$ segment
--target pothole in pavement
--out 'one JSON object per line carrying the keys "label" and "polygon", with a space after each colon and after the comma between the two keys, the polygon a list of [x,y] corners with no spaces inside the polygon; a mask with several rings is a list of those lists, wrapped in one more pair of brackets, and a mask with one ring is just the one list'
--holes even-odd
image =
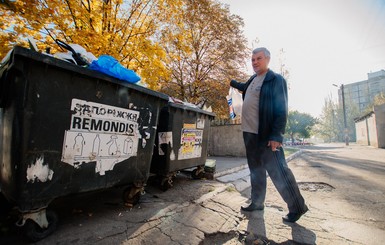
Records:
{"label": "pothole in pavement", "polygon": [[298,186],[301,190],[306,191],[314,192],[318,191],[329,192],[335,189],[336,188],[326,183],[322,182],[298,182]]}
{"label": "pothole in pavement", "polygon": [[204,239],[205,240],[201,242],[200,245],[211,244],[232,244],[236,244],[236,241],[239,241],[239,236],[238,232],[234,231],[231,231],[228,233],[219,232],[211,234],[206,234]]}

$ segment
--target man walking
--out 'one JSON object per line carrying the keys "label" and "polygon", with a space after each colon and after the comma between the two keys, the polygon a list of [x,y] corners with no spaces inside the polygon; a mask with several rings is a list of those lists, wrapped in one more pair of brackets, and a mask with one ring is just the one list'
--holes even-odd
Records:
{"label": "man walking", "polygon": [[270,53],[265,47],[254,49],[252,55],[252,66],[255,73],[245,84],[232,79],[229,85],[243,92],[242,123],[242,128],[248,164],[250,170],[251,188],[251,203],[245,207],[240,208],[245,211],[263,210],[265,201],[267,180],[266,171],[283,199],[287,203],[289,212],[283,219],[285,222],[296,222],[308,209],[300,192],[294,176],[287,164],[282,146],[283,137],[287,120],[288,109],[287,86],[285,79],[280,75],[271,71],[268,67],[270,59]]}

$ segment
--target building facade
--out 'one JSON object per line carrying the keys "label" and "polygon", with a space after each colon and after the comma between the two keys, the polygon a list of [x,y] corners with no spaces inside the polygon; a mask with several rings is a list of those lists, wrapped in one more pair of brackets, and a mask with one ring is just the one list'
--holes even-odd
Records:
{"label": "building facade", "polygon": [[356,143],[363,145],[368,145],[380,148],[385,148],[385,104],[383,104],[378,106],[374,106],[373,110],[367,114],[359,118],[355,118],[356,138]]}
{"label": "building facade", "polygon": [[342,104],[342,90],[344,93],[346,108],[352,105],[356,105],[362,115],[368,107],[373,101],[374,97],[382,93],[385,94],[385,70],[381,70],[376,72],[368,73],[368,79],[366,80],[349,84],[345,84],[342,89],[340,88],[338,92],[339,96],[339,103]]}

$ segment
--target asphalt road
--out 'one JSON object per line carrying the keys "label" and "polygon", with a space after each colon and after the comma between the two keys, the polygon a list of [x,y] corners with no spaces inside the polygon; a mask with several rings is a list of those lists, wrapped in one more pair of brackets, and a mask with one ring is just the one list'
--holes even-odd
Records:
{"label": "asphalt road", "polygon": [[297,167],[296,171],[299,177],[298,182],[310,181],[316,179],[333,187],[333,192],[336,196],[335,201],[345,203],[347,207],[343,208],[338,205],[333,205],[334,200],[332,198],[329,205],[332,210],[334,206],[336,212],[343,213],[349,213],[353,217],[364,220],[373,221],[373,225],[381,229],[385,230],[385,149],[356,145],[346,146],[339,144],[335,145],[330,144],[312,147],[310,151],[306,152],[292,162],[293,165],[300,166],[305,164],[317,171],[308,171],[302,168],[301,172]]}
{"label": "asphalt road", "polygon": [[[385,149],[381,149],[353,144],[346,146],[342,144],[324,144],[308,147],[303,147],[300,155],[289,162],[289,166],[292,170],[310,210],[299,222],[304,227],[309,228],[314,234],[301,241],[307,244],[382,244],[385,240]],[[233,183],[243,196],[250,198],[250,185],[248,168],[229,175],[219,177],[218,180],[227,183]],[[268,181],[268,189],[266,201],[267,208],[287,212],[286,204],[282,200],[271,181]],[[275,229],[267,230],[263,229],[262,237],[268,237],[270,241],[283,242],[287,236],[277,233]]]}

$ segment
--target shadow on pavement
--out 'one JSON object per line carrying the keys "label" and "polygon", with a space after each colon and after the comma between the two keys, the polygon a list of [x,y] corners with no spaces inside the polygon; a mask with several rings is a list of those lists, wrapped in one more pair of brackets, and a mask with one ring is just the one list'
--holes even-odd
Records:
{"label": "shadow on pavement", "polygon": [[[189,177],[180,174],[175,180],[175,185],[166,192],[162,191],[159,186],[152,185],[150,180],[145,192],[142,196],[138,204],[132,208],[126,207],[122,199],[123,187],[110,188],[102,191],[83,193],[57,198],[49,205],[48,209],[53,210],[57,213],[59,220],[57,229],[53,234],[34,244],[42,245],[61,244],[106,244],[120,244],[128,240],[137,230],[146,225],[150,221],[157,222],[159,215],[168,210],[171,205],[184,203],[189,200],[195,200],[212,189],[210,181],[204,180],[194,180]],[[11,244],[16,245],[29,244],[23,233],[15,224],[18,218],[18,212],[14,210],[0,216],[0,244]]]}
{"label": "shadow on pavement", "polygon": [[316,234],[310,230],[300,225],[295,223],[292,224],[288,223],[284,223],[292,228],[292,240],[288,240],[283,242],[275,242],[274,240],[270,240],[266,235],[266,231],[264,215],[264,211],[260,211],[258,212],[254,212],[250,213],[246,212],[244,213],[248,219],[247,234],[246,233],[245,244],[248,245],[268,245],[266,244],[273,245],[305,245],[316,244]]}

